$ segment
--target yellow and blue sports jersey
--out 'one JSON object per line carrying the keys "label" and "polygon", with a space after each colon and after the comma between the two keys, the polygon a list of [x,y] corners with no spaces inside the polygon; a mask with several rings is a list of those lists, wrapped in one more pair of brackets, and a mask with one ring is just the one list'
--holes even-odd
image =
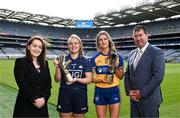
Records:
{"label": "yellow and blue sports jersey", "polygon": [[[102,52],[98,52],[92,57],[90,63],[91,61],[92,68],[95,68],[96,72],[96,77],[97,79],[106,80],[107,76],[107,74],[109,74],[108,68],[109,70],[109,65],[110,61],[108,57],[109,57],[109,54],[106,55],[101,53]],[[113,81],[114,82],[110,84],[108,83],[96,83],[96,86],[102,88],[108,88],[113,87],[119,85],[119,80],[117,76],[115,75],[117,74],[114,74]],[[116,60],[119,68],[122,68],[123,66],[123,61],[122,56],[118,54],[119,58]]]}

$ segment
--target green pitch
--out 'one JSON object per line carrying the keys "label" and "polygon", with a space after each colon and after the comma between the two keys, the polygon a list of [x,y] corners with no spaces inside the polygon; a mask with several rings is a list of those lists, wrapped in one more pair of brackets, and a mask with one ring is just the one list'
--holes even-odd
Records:
{"label": "green pitch", "polygon": [[[162,89],[164,101],[161,105],[160,110],[160,115],[162,118],[165,117],[180,117],[180,68],[180,64],[166,64],[166,72],[164,80],[163,79]],[[12,114],[18,88],[15,82],[13,74],[14,60],[0,60],[0,104],[0,117],[12,117]],[[58,117],[58,113],[55,106],[56,105],[59,86],[59,83],[55,83],[54,78],[53,80],[54,71],[54,67],[52,61],[49,61],[49,63],[52,79],[52,83],[53,85],[52,90],[52,94],[49,100],[49,109],[50,117]],[[129,117],[129,102],[128,97],[125,96],[124,89],[123,81],[120,81],[120,84],[122,99],[120,114],[120,117]],[[94,84],[89,84],[88,87],[89,112],[86,115],[87,118],[92,118],[96,117],[95,108],[93,102]]]}

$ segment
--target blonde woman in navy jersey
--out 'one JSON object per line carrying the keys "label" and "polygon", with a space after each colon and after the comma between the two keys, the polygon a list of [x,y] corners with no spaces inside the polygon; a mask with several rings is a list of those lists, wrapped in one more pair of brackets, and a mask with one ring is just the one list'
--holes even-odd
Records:
{"label": "blonde woman in navy jersey", "polygon": [[58,66],[59,62],[58,60],[54,60],[54,63],[56,67],[55,73],[54,77],[56,82],[60,82],[59,95],[58,99],[57,110],[60,114],[59,113],[60,117],[65,118],[73,118],[71,117],[77,118],[77,117],[81,118],[85,117],[85,113],[88,112],[87,90],[87,84],[91,83],[92,79],[92,68],[91,68],[89,60],[83,56],[83,49],[81,39],[76,35],[74,34],[70,36],[67,42],[69,53],[70,54],[65,57],[65,61],[70,60],[71,60],[71,62],[67,67],[73,79],[73,81],[71,82],[66,82],[65,74],[63,73],[62,69]]}
{"label": "blonde woman in navy jersey", "polygon": [[[119,117],[120,103],[120,94],[119,83],[119,79],[122,79],[124,75],[123,66],[123,61],[122,56],[121,56],[116,52],[115,47],[113,43],[109,34],[105,31],[102,31],[98,33],[96,39],[96,44],[98,52],[91,58],[91,64],[93,67],[93,80],[92,80],[95,84],[94,103],[96,105],[96,109],[97,117],[100,118],[105,118],[107,109],[109,109],[109,114],[111,118],[117,118]],[[114,64],[114,72],[110,74],[114,75],[113,76],[113,81],[111,82],[107,81],[107,76],[109,73],[110,58],[111,53],[116,53],[118,58]]]}

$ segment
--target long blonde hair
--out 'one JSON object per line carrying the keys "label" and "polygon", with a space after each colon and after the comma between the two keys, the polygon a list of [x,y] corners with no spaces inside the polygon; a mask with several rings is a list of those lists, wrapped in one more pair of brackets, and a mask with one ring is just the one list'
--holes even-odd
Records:
{"label": "long blonde hair", "polygon": [[105,35],[107,38],[109,42],[109,48],[110,52],[116,51],[115,46],[113,42],[111,37],[108,32],[105,31],[101,31],[97,34],[96,39],[96,43],[97,51],[101,51],[101,49],[99,43],[99,38],[101,35]]}
{"label": "long blonde hair", "polygon": [[83,55],[83,45],[81,40],[79,36],[75,34],[72,34],[68,39],[67,44],[69,45],[70,42],[72,38],[73,38],[77,39],[80,46],[79,53],[79,55]]}

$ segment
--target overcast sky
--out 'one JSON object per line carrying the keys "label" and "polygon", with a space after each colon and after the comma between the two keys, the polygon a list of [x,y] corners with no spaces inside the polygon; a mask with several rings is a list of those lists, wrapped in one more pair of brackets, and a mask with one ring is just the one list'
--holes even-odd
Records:
{"label": "overcast sky", "polygon": [[[90,20],[94,18],[96,14],[104,14],[110,11],[115,10],[120,10],[120,9],[125,7],[128,6],[132,7],[137,5],[143,1],[146,1],[144,0],[0,0],[0,9],[7,9],[16,11],[21,12],[26,12],[36,14],[46,15],[51,16],[55,16],[63,18],[70,18],[80,20]],[[156,0],[149,0],[151,2]]]}

